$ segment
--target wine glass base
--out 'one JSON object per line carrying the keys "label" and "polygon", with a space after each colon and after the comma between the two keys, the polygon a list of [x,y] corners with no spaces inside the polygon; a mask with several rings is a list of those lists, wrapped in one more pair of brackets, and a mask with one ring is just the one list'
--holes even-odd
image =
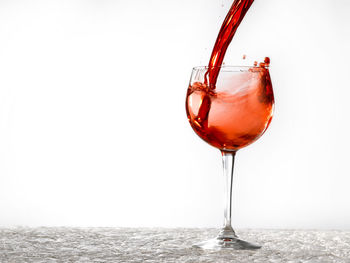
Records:
{"label": "wine glass base", "polygon": [[196,248],[209,249],[219,250],[223,249],[244,250],[254,250],[259,249],[262,247],[261,246],[241,240],[237,238],[229,239],[222,240],[222,239],[215,238],[209,240],[198,243],[192,246]]}
{"label": "wine glass base", "polygon": [[197,248],[206,249],[220,250],[222,249],[243,250],[254,250],[259,249],[262,247],[259,245],[257,245],[240,239],[236,236],[224,237],[220,235],[218,237],[205,241],[194,244],[193,247]]}

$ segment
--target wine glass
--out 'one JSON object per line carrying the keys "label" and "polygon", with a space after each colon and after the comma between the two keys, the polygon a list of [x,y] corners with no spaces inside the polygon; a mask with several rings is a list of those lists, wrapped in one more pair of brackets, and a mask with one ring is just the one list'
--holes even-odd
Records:
{"label": "wine glass", "polygon": [[221,249],[225,248],[238,249],[259,249],[261,246],[244,241],[238,238],[231,225],[232,189],[232,182],[234,162],[235,155],[238,150],[254,142],[265,132],[271,121],[274,107],[274,97],[268,67],[260,66],[249,67],[239,66],[222,66],[219,70],[215,69],[219,74],[215,84],[208,84],[208,77],[211,73],[209,67],[197,67],[193,68],[189,86],[186,98],[186,111],[189,122],[196,134],[212,146],[217,148],[221,151],[223,164],[225,186],[224,191],[225,202],[224,205],[224,225],[216,238],[193,245],[205,249]]}

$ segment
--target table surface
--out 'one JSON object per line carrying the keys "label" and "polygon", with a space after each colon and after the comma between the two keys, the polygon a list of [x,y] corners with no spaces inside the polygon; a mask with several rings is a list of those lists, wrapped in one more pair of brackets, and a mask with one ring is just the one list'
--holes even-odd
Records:
{"label": "table surface", "polygon": [[174,229],[142,228],[87,228],[43,227],[37,228],[17,227],[15,228],[0,228],[0,262],[87,262],[184,262],[188,263],[213,262],[217,263],[224,262],[314,262],[323,262],[350,263],[350,231],[322,231],[300,230],[240,230],[236,231],[240,238],[262,245],[261,249],[254,251],[242,250],[238,251],[226,250],[216,251],[193,248],[191,244],[214,237],[217,233],[217,229],[186,229],[178,228]]}

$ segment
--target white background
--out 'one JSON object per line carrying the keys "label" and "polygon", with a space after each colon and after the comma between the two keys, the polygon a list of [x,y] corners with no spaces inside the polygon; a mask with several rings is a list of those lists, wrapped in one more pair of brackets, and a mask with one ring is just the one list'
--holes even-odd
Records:
{"label": "white background", "polygon": [[[0,226],[26,225],[31,226],[107,226],[218,227],[222,221],[221,189],[221,163],[219,151],[206,144],[195,135],[186,120],[184,102],[192,66],[206,65],[222,21],[232,2],[227,0],[33,0],[0,0]],[[238,152],[235,171],[233,224],[239,228],[303,228],[350,229],[350,119],[350,81],[350,2],[345,0],[255,0],[227,53],[226,64],[242,64],[242,55],[246,54],[249,62],[269,56],[276,101],[275,116],[269,129],[259,141]]]}

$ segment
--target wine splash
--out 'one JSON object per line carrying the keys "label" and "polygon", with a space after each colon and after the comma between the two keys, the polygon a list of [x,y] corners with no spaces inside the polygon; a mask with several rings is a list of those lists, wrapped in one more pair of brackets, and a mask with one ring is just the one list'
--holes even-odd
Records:
{"label": "wine splash", "polygon": [[[221,71],[215,90],[211,90],[203,83],[207,69],[205,67],[193,69],[197,74],[191,78],[190,85],[188,89],[186,101],[186,110],[189,121],[194,131],[205,141],[211,145],[221,150],[228,151],[236,151],[256,141],[265,131],[269,125],[272,118],[274,103],[274,99],[270,76],[267,68],[262,66],[258,67],[227,67]],[[260,63],[260,65],[268,63],[268,58],[265,62]]]}
{"label": "wine splash", "polygon": [[[227,49],[233,38],[238,28],[244,17],[254,1],[255,0],[234,0],[234,1],[228,13],[225,18],[220,30],[213,49],[209,62],[208,69],[205,75],[204,83],[205,89],[214,91],[216,87],[216,83]],[[211,107],[211,98],[210,94],[206,94],[203,98],[198,113],[196,120],[197,123],[206,128],[207,124],[208,115]],[[269,66],[270,59],[266,57],[264,62],[259,64],[259,68],[260,67],[264,68]],[[256,67],[258,63],[254,64],[254,67]],[[268,68],[266,71],[268,76]]]}
{"label": "wine splash", "polygon": [[252,4],[254,0],[235,0],[232,5],[222,25],[215,43],[210,59],[208,67],[208,80],[206,79],[207,84],[211,89],[215,89],[217,78],[225,55],[228,47],[232,40],[240,24],[248,10]]}

